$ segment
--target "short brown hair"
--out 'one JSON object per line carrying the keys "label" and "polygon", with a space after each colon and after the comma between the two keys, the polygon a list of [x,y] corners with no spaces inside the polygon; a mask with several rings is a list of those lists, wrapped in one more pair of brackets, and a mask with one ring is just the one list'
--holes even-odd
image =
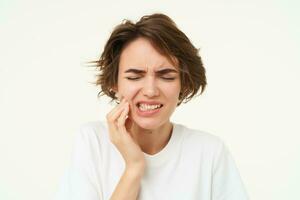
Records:
{"label": "short brown hair", "polygon": [[117,25],[114,29],[105,45],[104,49],[99,60],[88,62],[89,63],[94,63],[101,73],[97,75],[95,86],[101,85],[101,90],[98,94],[98,98],[104,94],[112,98],[112,101],[116,99],[115,92],[111,89],[117,85],[120,56],[122,51],[127,44],[140,37],[147,38],[157,50],[171,60],[175,57],[179,66],[181,85],[181,91],[179,97],[179,106],[184,100],[184,103],[188,102],[192,97],[196,95],[199,89],[201,88],[200,94],[202,94],[207,84],[205,72],[201,58],[198,53],[199,50],[193,46],[188,37],[179,29],[172,19],[165,15],[160,13],[155,13],[155,14],[143,16],[138,22],[134,23],[129,20],[123,20],[121,24]]}

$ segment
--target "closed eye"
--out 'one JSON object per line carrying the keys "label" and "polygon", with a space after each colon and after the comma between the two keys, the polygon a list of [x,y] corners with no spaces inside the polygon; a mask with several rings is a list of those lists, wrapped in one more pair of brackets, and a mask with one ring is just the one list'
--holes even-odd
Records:
{"label": "closed eye", "polygon": [[125,77],[129,80],[136,80],[140,78],[141,77]]}
{"label": "closed eye", "polygon": [[175,80],[175,78],[171,78],[170,76],[170,78],[164,77],[162,77],[162,79],[169,80]]}
{"label": "closed eye", "polygon": [[[125,77],[129,80],[137,80],[141,78],[142,77]],[[161,77],[162,79],[167,80],[175,80],[175,78],[167,77]]]}

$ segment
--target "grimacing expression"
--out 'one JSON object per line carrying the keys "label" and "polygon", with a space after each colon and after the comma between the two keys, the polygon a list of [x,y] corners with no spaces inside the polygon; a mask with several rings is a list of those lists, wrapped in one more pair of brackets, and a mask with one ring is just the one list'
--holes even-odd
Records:
{"label": "grimacing expression", "polygon": [[[168,122],[170,117],[174,111],[179,101],[179,94],[181,90],[180,73],[177,66],[165,56],[158,52],[147,39],[140,37],[126,45],[122,52],[120,57],[118,77],[117,92],[129,100],[130,107],[130,111],[129,115],[133,121],[143,128],[148,129],[154,129]],[[150,116],[140,116],[138,110],[138,102],[143,101],[149,102],[152,101],[157,102],[163,105],[158,112]]]}

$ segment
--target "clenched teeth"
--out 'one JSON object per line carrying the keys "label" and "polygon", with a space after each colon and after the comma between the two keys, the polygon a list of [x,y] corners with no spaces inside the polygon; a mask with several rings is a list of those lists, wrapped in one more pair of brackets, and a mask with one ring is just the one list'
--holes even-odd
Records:
{"label": "clenched teeth", "polygon": [[141,109],[143,111],[148,110],[152,110],[162,107],[162,104],[152,105],[143,104],[139,104],[138,106],[140,110]]}

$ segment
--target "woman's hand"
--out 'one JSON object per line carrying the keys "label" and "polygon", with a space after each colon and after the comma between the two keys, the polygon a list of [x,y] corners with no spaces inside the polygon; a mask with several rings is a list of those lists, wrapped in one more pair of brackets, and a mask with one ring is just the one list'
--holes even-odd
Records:
{"label": "woman's hand", "polygon": [[131,119],[128,117],[129,109],[129,104],[127,100],[123,98],[120,104],[116,106],[113,110],[109,112],[106,116],[108,124],[110,137],[111,142],[115,145],[123,157],[125,161],[127,169],[144,169],[145,165],[145,158],[143,153],[139,145],[135,143],[130,132],[126,131],[131,127],[132,123]]}

